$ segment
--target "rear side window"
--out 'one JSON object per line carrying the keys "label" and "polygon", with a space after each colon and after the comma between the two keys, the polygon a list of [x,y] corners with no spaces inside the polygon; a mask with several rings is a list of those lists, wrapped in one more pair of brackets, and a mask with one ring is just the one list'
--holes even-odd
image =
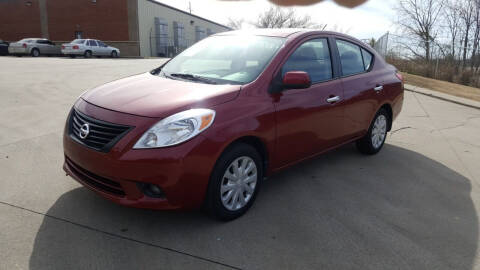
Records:
{"label": "rear side window", "polygon": [[108,47],[101,41],[99,41],[97,40],[98,45],[102,47]]}
{"label": "rear side window", "polygon": [[96,41],[92,40],[89,40],[88,42],[88,46],[97,46],[97,45]]}
{"label": "rear side window", "polygon": [[289,58],[282,68],[282,77],[286,72],[293,71],[303,71],[308,73],[313,84],[314,83],[325,81],[332,79],[332,67],[329,48],[327,40],[328,39],[322,38],[320,39],[316,39],[310,40],[304,43],[299,47],[295,51]]}
{"label": "rear side window", "polygon": [[363,72],[365,71],[365,64],[364,66],[361,50],[359,46],[349,42],[341,40],[337,40],[336,42],[338,49],[340,57],[343,75],[346,76]]}
{"label": "rear side window", "polygon": [[362,52],[363,59],[365,70],[369,70],[372,63],[373,57],[371,53],[366,50],[362,48],[361,50]]}

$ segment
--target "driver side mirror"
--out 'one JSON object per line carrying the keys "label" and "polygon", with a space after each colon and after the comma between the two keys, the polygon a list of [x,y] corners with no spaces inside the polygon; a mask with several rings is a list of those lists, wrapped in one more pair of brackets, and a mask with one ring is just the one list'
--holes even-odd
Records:
{"label": "driver side mirror", "polygon": [[305,89],[310,87],[311,85],[311,81],[310,77],[307,72],[301,71],[290,71],[284,74],[282,81],[284,90],[285,89]]}

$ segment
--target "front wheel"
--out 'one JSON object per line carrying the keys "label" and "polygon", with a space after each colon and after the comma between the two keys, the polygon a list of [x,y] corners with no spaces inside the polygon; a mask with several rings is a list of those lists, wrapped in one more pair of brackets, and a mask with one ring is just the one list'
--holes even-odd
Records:
{"label": "front wheel", "polygon": [[247,144],[239,143],[228,149],[219,159],[216,164],[211,176],[205,202],[206,210],[213,216],[218,219],[226,221],[235,219],[241,216],[250,208],[254,201],[258,192],[263,176],[262,158],[255,148]]}
{"label": "front wheel", "polygon": [[112,51],[111,54],[111,58],[117,58],[118,57],[118,53],[116,51]]}
{"label": "front wheel", "polygon": [[389,116],[385,109],[380,109],[377,113],[374,119],[369,128],[367,134],[356,142],[356,146],[361,153],[371,155],[375,154],[379,152],[383,146],[386,138],[389,121],[391,121]]}

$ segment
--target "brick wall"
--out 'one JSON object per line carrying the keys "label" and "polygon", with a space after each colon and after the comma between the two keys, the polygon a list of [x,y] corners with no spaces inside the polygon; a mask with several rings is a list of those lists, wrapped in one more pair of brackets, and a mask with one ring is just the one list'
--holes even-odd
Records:
{"label": "brick wall", "polygon": [[96,0],[96,4],[90,0],[47,0],[48,20],[48,27],[51,40],[71,40],[75,38],[75,31],[83,31],[83,38],[91,38],[112,41],[129,41],[128,28],[128,19],[127,0]]}
{"label": "brick wall", "polygon": [[[127,0],[46,0],[46,4],[49,38],[53,40],[73,40],[75,37],[75,31],[83,31],[83,38],[92,38],[109,41],[129,41]],[[0,0],[0,39],[11,41],[18,40],[27,37],[42,37],[41,28],[41,17],[39,5],[39,0]]]}
{"label": "brick wall", "polygon": [[0,0],[0,39],[10,41],[16,41],[26,37],[41,37],[40,13],[39,10],[39,1],[37,0],[26,1],[22,0]]}

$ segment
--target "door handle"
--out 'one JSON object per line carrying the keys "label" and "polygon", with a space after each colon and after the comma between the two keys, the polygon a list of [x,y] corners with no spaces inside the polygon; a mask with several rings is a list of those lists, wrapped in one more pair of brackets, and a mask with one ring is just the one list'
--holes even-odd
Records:
{"label": "door handle", "polygon": [[375,86],[374,91],[378,92],[383,90],[383,86],[381,85],[380,85],[376,87]]}
{"label": "door handle", "polygon": [[325,100],[329,103],[334,103],[340,101],[340,97],[339,96],[336,96],[328,98]]}

